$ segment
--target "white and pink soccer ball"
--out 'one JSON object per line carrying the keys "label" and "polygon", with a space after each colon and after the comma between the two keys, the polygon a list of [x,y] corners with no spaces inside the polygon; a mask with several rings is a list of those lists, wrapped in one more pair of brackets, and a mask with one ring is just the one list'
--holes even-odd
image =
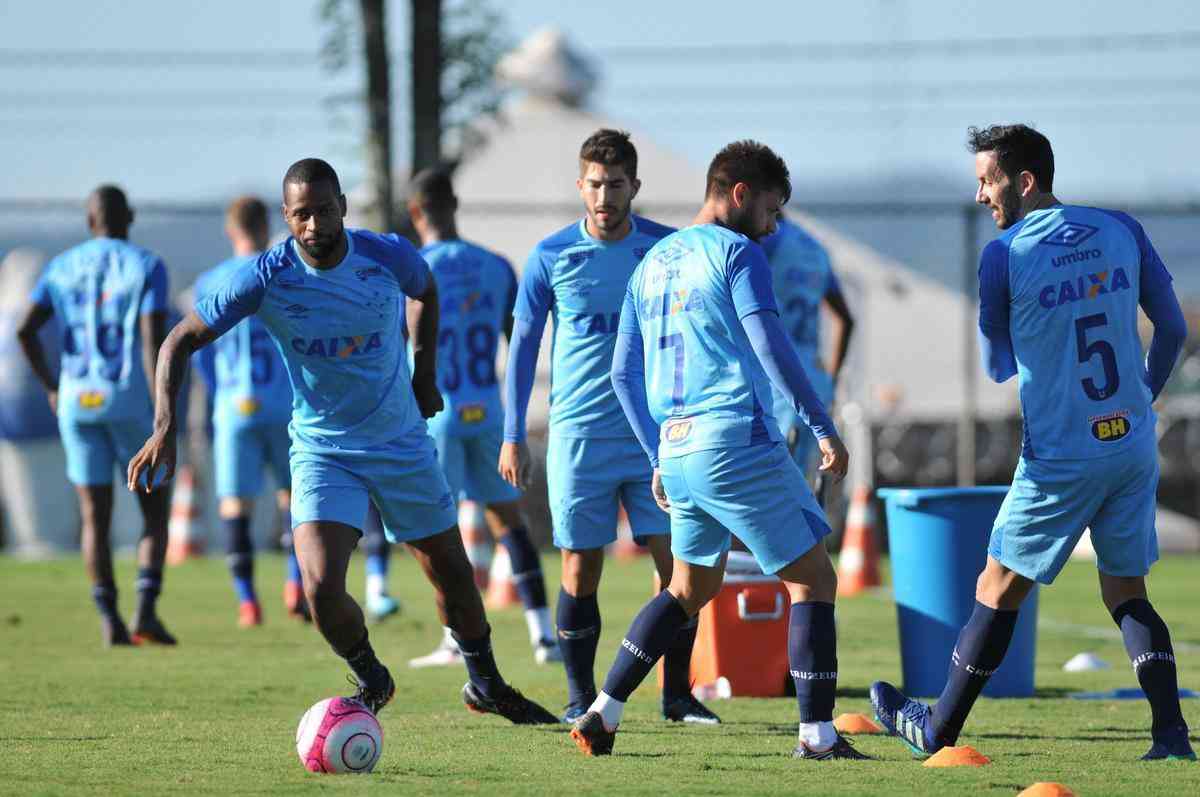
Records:
{"label": "white and pink soccer ball", "polygon": [[382,729],[373,713],[362,702],[346,697],[334,697],[320,701],[309,709],[300,720],[296,736],[297,750],[300,760],[309,771],[321,773],[370,773],[378,761],[382,750]]}

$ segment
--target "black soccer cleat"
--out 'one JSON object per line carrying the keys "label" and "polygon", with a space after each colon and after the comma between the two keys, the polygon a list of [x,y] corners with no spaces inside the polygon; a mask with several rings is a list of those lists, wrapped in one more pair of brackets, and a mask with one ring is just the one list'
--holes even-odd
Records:
{"label": "black soccer cleat", "polygon": [[385,668],[384,669],[387,679],[386,687],[375,689],[369,687],[352,676],[347,676],[351,683],[358,687],[352,698],[364,704],[372,713],[377,715],[393,698],[395,693],[395,682]]}
{"label": "black soccer cleat", "polygon": [[537,703],[526,698],[516,689],[506,684],[501,687],[497,696],[493,698],[487,698],[469,682],[462,689],[463,701],[469,711],[480,714],[496,714],[517,725],[536,724],[559,724],[559,719]]}
{"label": "black soccer cleat", "polygon": [[833,746],[827,750],[821,751],[813,751],[801,742],[793,751],[793,758],[813,760],[832,760],[836,759],[855,760],[875,760],[870,757],[854,749],[852,742],[839,734]]}
{"label": "black soccer cleat", "polygon": [[101,617],[102,640],[105,647],[126,646],[132,646],[134,642],[124,622],[118,616],[111,620],[105,617]]}
{"label": "black soccer cleat", "polygon": [[687,694],[670,700],[664,699],[662,705],[662,717],[668,721],[690,723],[715,725],[721,723],[720,718],[691,694]]}
{"label": "black soccer cleat", "polygon": [[1163,733],[1154,735],[1152,748],[1140,759],[1146,761],[1170,759],[1196,761],[1197,757],[1189,741],[1189,731],[1186,724],[1181,724]]}
{"label": "black soccer cleat", "polygon": [[160,619],[156,615],[148,617],[135,617],[133,625],[132,638],[133,643],[138,645],[147,644],[170,646],[178,645],[176,638],[168,632]]}
{"label": "black soccer cleat", "polygon": [[610,731],[605,728],[601,715],[596,712],[589,711],[575,723],[570,733],[572,739],[580,751],[589,756],[611,755],[615,739],[616,731]]}

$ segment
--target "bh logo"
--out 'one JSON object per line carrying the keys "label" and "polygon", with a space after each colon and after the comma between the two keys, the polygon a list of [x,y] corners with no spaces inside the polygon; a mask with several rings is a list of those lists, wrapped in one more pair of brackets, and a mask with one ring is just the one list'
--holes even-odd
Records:
{"label": "bh logo", "polygon": [[1131,428],[1124,411],[1120,411],[1095,417],[1089,419],[1091,423],[1091,431],[1094,438],[1102,442],[1111,442],[1119,440],[1127,436]]}
{"label": "bh logo", "polygon": [[665,428],[664,435],[666,442],[674,444],[683,442],[691,433],[693,426],[692,420],[684,420],[669,423]]}

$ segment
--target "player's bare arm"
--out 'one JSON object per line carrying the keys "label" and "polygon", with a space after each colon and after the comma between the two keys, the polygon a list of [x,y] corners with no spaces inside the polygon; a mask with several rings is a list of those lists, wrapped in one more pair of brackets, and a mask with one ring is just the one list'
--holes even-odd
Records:
{"label": "player's bare arm", "polygon": [[178,396],[192,354],[210,343],[218,337],[193,310],[173,329],[159,349],[157,365],[152,372],[155,376],[155,408],[154,431],[151,437],[130,461],[127,474],[127,487],[134,492],[142,473],[146,472],[145,486],[154,484],[155,471],[162,465],[166,479],[173,478],[176,458],[176,409]]}
{"label": "player's bare arm", "polygon": [[44,349],[39,338],[39,331],[54,315],[52,308],[35,303],[30,303],[17,329],[18,341],[36,377],[46,391],[51,408],[57,412],[57,398],[58,384],[57,371],[51,369],[47,361]]}
{"label": "player's bare arm", "polygon": [[836,385],[845,362],[846,356],[855,325],[855,321],[842,293],[836,291],[825,294],[824,304],[832,316],[833,328],[833,348],[829,363],[829,374]]}
{"label": "player's bare arm", "polygon": [[425,293],[409,303],[410,311],[408,319],[410,340],[412,340],[414,365],[412,383],[414,393],[423,418],[431,418],[443,409],[444,405],[437,383],[436,370],[439,317],[438,293],[435,279],[431,276]]}
{"label": "player's bare arm", "polygon": [[530,485],[531,463],[531,455],[526,441],[519,442],[506,442],[502,445],[499,458],[498,469],[502,477],[509,483],[521,489],[527,489]]}

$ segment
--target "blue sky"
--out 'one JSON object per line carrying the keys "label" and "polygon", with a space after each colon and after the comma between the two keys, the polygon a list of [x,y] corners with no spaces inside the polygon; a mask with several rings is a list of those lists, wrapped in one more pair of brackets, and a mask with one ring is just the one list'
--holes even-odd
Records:
{"label": "blue sky", "polygon": [[[594,103],[614,119],[642,129],[701,165],[725,141],[752,135],[783,151],[804,195],[806,186],[864,199],[950,198],[973,190],[971,164],[963,148],[965,126],[999,120],[1034,121],[1056,144],[1059,191],[1072,197],[1125,202],[1195,196],[1194,131],[1200,119],[1200,4],[1189,2],[1092,3],[915,1],[771,2],[727,4],[665,0],[595,4],[566,0],[514,0],[503,5],[514,42],[547,23],[564,28],[583,51],[593,53],[604,77]],[[315,2],[83,3],[43,0],[37,3],[5,3],[0,31],[0,141],[7,155],[1,198],[75,198],[102,180],[118,180],[136,200],[222,200],[237,190],[268,190],[295,158],[317,153],[336,161],[350,183],[361,173],[360,113],[348,107],[331,113],[324,99],[359,85],[357,70],[333,76],[313,62],[280,68],[182,67],[103,67],[79,58],[79,51],[314,51],[322,35]],[[406,46],[408,4],[391,0],[392,47]],[[843,43],[869,46],[797,57],[789,47]],[[704,56],[668,48],[733,47]],[[77,66],[55,66],[46,54],[62,51]],[[1174,37],[1129,40],[1131,34],[1170,34]]]}

